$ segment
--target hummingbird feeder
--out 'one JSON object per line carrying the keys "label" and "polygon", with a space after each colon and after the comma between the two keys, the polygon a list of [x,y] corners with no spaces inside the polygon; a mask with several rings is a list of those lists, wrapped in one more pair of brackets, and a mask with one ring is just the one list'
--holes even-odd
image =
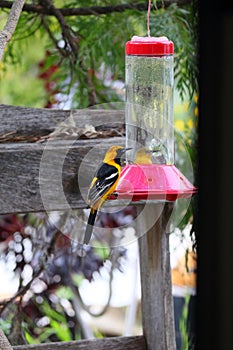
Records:
{"label": "hummingbird feeder", "polygon": [[[127,164],[122,170],[120,180],[116,189],[116,194],[118,199],[131,199],[132,201],[147,200],[161,200],[174,201],[178,198],[191,197],[197,190],[180,171],[174,166],[174,125],[173,102],[173,90],[174,86],[173,63],[174,46],[173,42],[164,37],[138,37],[136,36],[126,43],[126,76],[125,80],[126,88],[126,147],[133,149],[127,155]],[[145,156],[138,159],[137,155],[141,152],[141,150],[145,152]]]}

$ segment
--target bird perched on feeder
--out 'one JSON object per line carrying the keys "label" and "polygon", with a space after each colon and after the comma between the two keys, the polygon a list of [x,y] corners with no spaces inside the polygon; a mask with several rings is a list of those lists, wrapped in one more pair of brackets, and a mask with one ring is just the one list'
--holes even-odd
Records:
{"label": "bird perched on feeder", "polygon": [[87,224],[83,243],[88,244],[90,240],[93,228],[97,213],[105,201],[114,191],[117,185],[120,178],[121,168],[121,157],[129,148],[124,148],[121,146],[112,146],[106,153],[102,163],[96,172],[88,191],[87,201],[90,207],[90,212]]}
{"label": "bird perched on feeder", "polygon": [[137,151],[134,162],[136,164],[152,164],[152,154],[155,152],[157,152],[157,150],[151,150],[145,147],[142,147]]}

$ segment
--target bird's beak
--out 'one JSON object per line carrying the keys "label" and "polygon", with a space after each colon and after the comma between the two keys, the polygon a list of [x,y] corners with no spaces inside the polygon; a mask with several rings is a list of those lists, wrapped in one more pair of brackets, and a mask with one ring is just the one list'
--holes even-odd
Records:
{"label": "bird's beak", "polygon": [[122,154],[128,151],[128,150],[132,150],[132,148],[123,148],[122,150]]}

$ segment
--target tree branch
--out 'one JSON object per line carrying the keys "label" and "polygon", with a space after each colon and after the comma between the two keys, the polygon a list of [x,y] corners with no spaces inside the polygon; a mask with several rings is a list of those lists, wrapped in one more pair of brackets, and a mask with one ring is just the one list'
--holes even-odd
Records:
{"label": "tree branch", "polygon": [[8,42],[10,41],[15,30],[21,13],[25,0],[15,0],[14,2],[10,2],[11,6],[11,8],[6,24],[4,28],[0,33],[0,61],[1,61],[3,54],[5,48]]}
{"label": "tree branch", "polygon": [[68,53],[62,48],[59,47],[58,42],[54,36],[52,32],[49,27],[49,26],[45,20],[45,19],[43,16],[41,20],[42,25],[45,29],[50,39],[54,44],[57,49],[61,55],[61,57],[67,58],[68,57]]}
{"label": "tree branch", "polygon": [[[108,6],[94,6],[90,7],[70,8],[59,8],[60,13],[64,16],[81,16],[98,15],[111,14],[109,13],[122,12],[128,10],[147,11],[148,6],[147,1],[142,2],[138,3],[133,2],[128,4],[120,4]],[[45,8],[39,5],[25,4],[23,7],[23,11],[31,13],[43,14],[46,15],[55,16],[55,15],[51,8]],[[173,4],[177,4],[178,6],[182,6],[193,3],[193,0],[162,0],[156,2],[156,6],[153,6],[153,9],[157,9],[166,8]],[[13,2],[9,1],[0,1],[0,8],[11,8]]]}
{"label": "tree branch", "polygon": [[71,33],[70,27],[68,26],[60,9],[56,8],[53,4],[51,0],[40,0],[41,4],[47,9],[52,12],[57,19],[60,25],[62,31],[62,35],[65,42],[69,47],[70,48],[75,60],[76,61],[78,53],[78,38],[73,36]]}

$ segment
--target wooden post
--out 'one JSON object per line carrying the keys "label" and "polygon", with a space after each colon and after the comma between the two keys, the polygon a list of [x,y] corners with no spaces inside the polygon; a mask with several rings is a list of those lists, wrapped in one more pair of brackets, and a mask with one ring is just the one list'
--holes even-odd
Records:
{"label": "wooden post", "polygon": [[[173,303],[172,296],[169,245],[169,235],[166,230],[173,207],[172,203],[162,204],[146,204],[143,213],[138,221],[137,228],[138,233],[146,232],[139,240],[139,246],[142,293],[142,319],[144,335],[146,339],[148,350],[176,350],[175,340],[174,319]],[[153,224],[152,219],[158,217],[157,221]]]}

